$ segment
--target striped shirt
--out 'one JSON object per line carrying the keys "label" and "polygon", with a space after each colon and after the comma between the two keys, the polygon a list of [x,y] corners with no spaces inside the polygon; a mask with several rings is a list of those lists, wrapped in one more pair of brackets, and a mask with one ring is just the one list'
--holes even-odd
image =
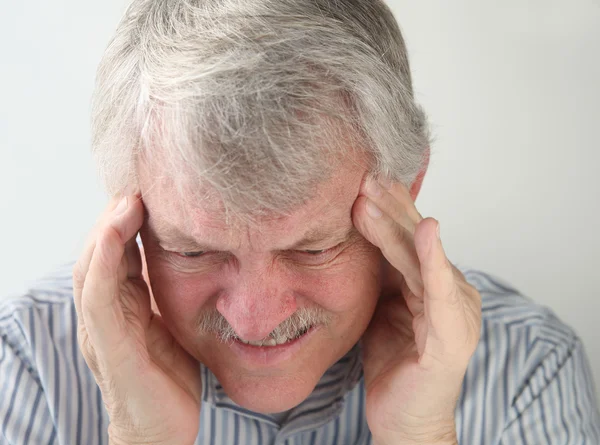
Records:
{"label": "striped shirt", "polygon": [[[483,299],[483,315],[481,339],[467,370],[456,410],[456,427],[460,444],[590,444],[600,444],[600,417],[590,368],[580,339],[548,309],[536,304],[496,277],[479,271],[459,267],[469,282],[479,290]],[[72,296],[70,264],[65,269],[38,283],[24,296],[4,302],[0,308],[0,444],[107,444],[108,419],[99,390],[77,346],[76,331],[76,316]],[[252,412],[237,406],[228,396],[208,368],[199,365],[203,385],[200,427],[196,445],[249,444],[330,444],[343,445],[372,443],[365,416],[365,390],[359,351],[356,345],[350,352],[328,370],[309,397],[291,411],[281,425],[274,416]]]}

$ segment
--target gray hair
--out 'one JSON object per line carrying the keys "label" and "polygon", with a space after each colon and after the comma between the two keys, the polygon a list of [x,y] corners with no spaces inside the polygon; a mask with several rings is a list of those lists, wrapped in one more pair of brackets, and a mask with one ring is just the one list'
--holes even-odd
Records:
{"label": "gray hair", "polygon": [[286,212],[309,198],[315,186],[328,177],[343,159],[353,159],[349,152],[366,153],[371,174],[383,174],[410,185],[424,165],[429,139],[425,115],[414,100],[408,58],[401,32],[389,8],[381,0],[133,0],[119,25],[99,65],[92,107],[92,148],[109,195],[127,194],[138,187],[139,160],[154,166],[154,179],[172,181],[183,196],[198,195],[199,190],[215,192],[227,209],[240,213]]}

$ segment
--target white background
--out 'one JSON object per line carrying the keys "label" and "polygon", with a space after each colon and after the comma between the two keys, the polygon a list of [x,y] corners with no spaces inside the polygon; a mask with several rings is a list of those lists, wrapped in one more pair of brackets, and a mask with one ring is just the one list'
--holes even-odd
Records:
{"label": "white background", "polygon": [[[447,253],[453,261],[499,275],[535,300],[549,306],[584,339],[600,391],[600,343],[598,339],[600,306],[600,185],[600,0],[590,0],[424,1],[400,0],[389,1],[403,30],[410,53],[417,96],[429,114],[435,138],[430,169],[417,204],[422,214],[439,219]],[[96,176],[89,149],[89,107],[96,65],[126,5],[122,0],[96,2],[30,0],[26,2],[6,2],[0,14],[0,228],[2,239],[0,261],[0,297],[21,293],[29,281],[74,258],[106,200]]]}

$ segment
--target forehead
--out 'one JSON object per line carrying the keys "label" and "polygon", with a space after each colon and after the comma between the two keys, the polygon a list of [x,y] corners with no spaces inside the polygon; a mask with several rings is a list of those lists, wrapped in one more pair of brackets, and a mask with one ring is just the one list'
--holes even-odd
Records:
{"label": "forehead", "polygon": [[352,229],[351,209],[367,170],[364,166],[354,163],[348,163],[335,172],[330,178],[318,185],[306,202],[285,216],[265,217],[250,225],[234,219],[227,220],[223,204],[216,199],[203,201],[201,205],[172,199],[177,195],[172,186],[165,182],[153,184],[145,190],[143,178],[141,178],[140,185],[147,213],[147,223],[157,235],[165,235],[171,240],[181,237],[191,238],[199,242],[230,249],[236,248],[263,249],[292,245],[306,235],[329,232],[334,236]]}

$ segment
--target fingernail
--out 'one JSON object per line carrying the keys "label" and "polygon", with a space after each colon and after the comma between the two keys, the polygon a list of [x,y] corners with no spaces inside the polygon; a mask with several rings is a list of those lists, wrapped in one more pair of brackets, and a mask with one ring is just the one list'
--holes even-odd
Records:
{"label": "fingernail", "polygon": [[382,192],[381,188],[380,187],[376,181],[372,178],[371,178],[367,180],[366,185],[366,189],[367,193],[373,196],[380,196]]}
{"label": "fingernail", "polygon": [[382,216],[382,212],[372,201],[367,199],[366,206],[366,210],[369,215],[370,216],[375,219],[377,219],[381,217]]}
{"label": "fingernail", "polygon": [[127,210],[128,206],[128,201],[127,197],[123,197],[117,206],[114,211],[115,215],[119,215],[123,213]]}
{"label": "fingernail", "polygon": [[441,239],[440,232],[440,225],[438,221],[436,230],[437,238],[440,239]]}
{"label": "fingernail", "polygon": [[378,181],[382,188],[386,190],[390,190],[392,188],[393,182],[390,178],[384,175],[381,175],[378,179]]}

